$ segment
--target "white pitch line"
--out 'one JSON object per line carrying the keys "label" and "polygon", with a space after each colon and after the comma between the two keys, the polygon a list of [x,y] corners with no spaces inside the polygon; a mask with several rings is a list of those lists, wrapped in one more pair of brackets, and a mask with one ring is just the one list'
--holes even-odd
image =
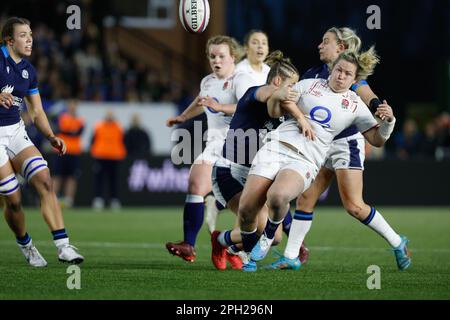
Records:
{"label": "white pitch line", "polygon": [[[84,241],[75,241],[74,244],[79,247],[106,248],[116,248],[139,249],[165,249],[165,243],[144,243],[122,242],[106,242]],[[349,247],[343,247],[335,246],[337,247],[325,246],[310,246],[309,249],[315,251],[360,251],[381,252],[385,252],[390,250],[389,248]],[[410,249],[411,252],[417,252],[450,253],[450,248],[448,249]],[[36,246],[41,247],[52,247],[55,245],[50,241],[35,241]],[[0,240],[0,246],[9,246],[15,243],[13,240]],[[195,247],[203,249],[210,249],[210,245],[200,244]]]}

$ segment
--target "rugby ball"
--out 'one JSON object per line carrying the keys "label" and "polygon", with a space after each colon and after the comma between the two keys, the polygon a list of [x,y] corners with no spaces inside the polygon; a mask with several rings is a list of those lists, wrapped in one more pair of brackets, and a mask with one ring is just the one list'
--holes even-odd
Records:
{"label": "rugby ball", "polygon": [[179,18],[182,25],[185,30],[191,33],[202,33],[206,28],[208,24],[210,15],[210,9],[208,0],[180,0],[179,7]]}

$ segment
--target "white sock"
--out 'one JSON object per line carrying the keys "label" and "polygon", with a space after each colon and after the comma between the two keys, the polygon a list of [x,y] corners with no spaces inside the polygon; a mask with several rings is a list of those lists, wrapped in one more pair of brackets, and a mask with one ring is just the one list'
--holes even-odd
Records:
{"label": "white sock", "polygon": [[199,195],[188,194],[186,197],[185,203],[203,203],[204,201],[204,197]]}
{"label": "white sock", "polygon": [[288,241],[284,252],[284,256],[290,259],[298,258],[300,248],[303,242],[306,235],[309,231],[312,224],[312,214],[308,214],[310,217],[310,219],[302,220],[298,219],[300,215],[304,215],[304,213],[299,213],[297,210],[294,215],[294,219],[292,221],[289,233]]}
{"label": "white sock", "polygon": [[401,242],[400,236],[395,232],[378,211],[371,207],[371,212],[369,216],[363,223],[379,234],[381,236],[394,248],[399,246]]}
{"label": "white sock", "polygon": [[69,238],[61,238],[63,239],[54,240],[54,243],[57,248],[59,248],[68,244],[69,244]]}
{"label": "white sock", "polygon": [[217,240],[222,246],[227,247],[228,247],[228,245],[225,240],[225,233],[228,231],[226,230],[221,232],[220,233],[217,238]]}

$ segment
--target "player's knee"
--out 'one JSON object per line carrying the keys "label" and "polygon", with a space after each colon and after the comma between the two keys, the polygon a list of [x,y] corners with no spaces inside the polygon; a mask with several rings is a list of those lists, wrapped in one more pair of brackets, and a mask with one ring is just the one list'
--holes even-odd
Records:
{"label": "player's knee", "polygon": [[276,212],[282,211],[285,210],[289,202],[289,199],[284,192],[278,191],[269,191],[267,195],[267,203],[270,209]]}
{"label": "player's knee", "polygon": [[189,179],[188,189],[188,193],[190,194],[194,194],[198,195],[205,196],[208,191],[205,191],[207,188],[203,182],[199,179],[198,179],[192,178],[194,179]]}
{"label": "player's knee", "polygon": [[0,180],[0,195],[5,196],[9,200],[10,196],[19,191],[20,189],[19,183],[15,175],[16,174],[11,174],[6,177],[5,178]]}
{"label": "player's knee", "polygon": [[244,203],[240,203],[238,211],[239,217],[239,218],[241,225],[247,225],[245,224],[255,223],[256,221],[257,210],[256,210],[250,205]]}
{"label": "player's knee", "polygon": [[48,179],[50,179],[50,175],[49,174],[47,165],[47,161],[44,160],[42,156],[35,156],[27,159],[23,162],[21,169],[21,173],[24,178],[28,181],[31,181],[32,178],[38,174],[41,176],[43,175],[42,172],[46,172]]}
{"label": "player's knee", "polygon": [[36,175],[34,180],[33,181],[38,193],[43,194],[53,193],[54,191],[53,186],[53,182],[48,171],[44,171],[37,175]]}

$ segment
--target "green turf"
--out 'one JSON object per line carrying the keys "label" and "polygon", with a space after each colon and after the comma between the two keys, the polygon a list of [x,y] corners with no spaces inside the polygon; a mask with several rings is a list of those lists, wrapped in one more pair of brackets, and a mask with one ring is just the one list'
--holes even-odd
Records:
{"label": "green turf", "polygon": [[[216,271],[210,261],[210,247],[209,236],[205,227],[201,230],[197,244],[197,259],[195,263],[188,263],[168,254],[164,246],[165,241],[181,240],[182,236],[182,210],[173,208],[151,208],[145,209],[125,209],[120,213],[109,212],[95,213],[90,210],[66,210],[65,217],[67,227],[72,243],[78,246],[86,261],[81,267],[81,290],[67,290],[67,265],[58,263],[55,249],[45,223],[36,210],[27,209],[27,225],[36,245],[49,263],[48,268],[36,269],[29,267],[15,244],[12,234],[4,221],[0,224],[0,299],[259,299],[450,299],[450,208],[380,208],[387,220],[411,241],[410,247],[413,254],[413,266],[404,272],[397,271],[394,258],[386,243],[373,232],[344,213],[342,209],[320,208],[317,212],[307,243],[311,250],[310,261],[298,271],[260,271],[250,274],[234,270]],[[378,265],[381,269],[381,290],[368,290],[366,286],[368,265]],[[220,216],[219,227],[223,229],[232,223],[232,214],[226,213]],[[275,258],[270,256],[263,262],[269,262]],[[285,240],[279,247],[284,248]]]}

